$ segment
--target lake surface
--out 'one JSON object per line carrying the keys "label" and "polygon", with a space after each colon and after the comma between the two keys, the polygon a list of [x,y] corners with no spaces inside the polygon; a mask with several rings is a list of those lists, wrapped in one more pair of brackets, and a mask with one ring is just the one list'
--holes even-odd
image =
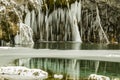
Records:
{"label": "lake surface", "polygon": [[33,45],[18,45],[16,46],[25,47],[30,47],[36,49],[50,49],[65,50],[120,50],[120,44],[104,44],[90,43],[85,43],[73,42],[69,41],[65,42],[58,42],[54,41],[56,42],[42,42],[36,43]]}
{"label": "lake surface", "polygon": [[87,79],[90,74],[96,74],[94,73],[101,75],[107,76],[110,77],[111,80],[115,80],[115,78],[116,78],[120,79],[120,74],[119,70],[120,66],[120,63],[116,62],[99,61],[88,60],[84,60],[70,59],[66,59],[50,58],[22,58],[24,59],[19,59],[15,60],[15,65],[20,66],[25,66],[31,68],[36,68],[44,70],[48,72],[49,73],[49,77],[48,80],[54,80],[53,76],[55,75],[53,74],[60,74],[64,75],[64,78],[61,80],[83,80]]}
{"label": "lake surface", "polygon": [[[46,80],[54,80],[53,76],[55,75],[53,74],[60,74],[64,75],[64,78],[61,80],[83,80],[87,79],[90,74],[94,74],[95,73],[100,75],[104,75],[109,77],[113,80],[117,79],[120,80],[120,70],[119,72],[120,66],[120,61],[114,61],[115,62],[109,61],[109,57],[107,61],[97,60],[93,60],[73,58],[75,56],[76,50],[80,52],[82,50],[109,50],[107,51],[112,50],[111,53],[112,54],[114,54],[116,52],[113,50],[118,50],[119,52],[120,47],[120,45],[118,44],[108,44],[110,45],[102,44],[88,44],[73,42],[39,42],[41,43],[37,43],[34,45],[14,45],[16,46],[12,48],[17,48],[19,49],[10,52],[9,50],[7,51],[13,55],[12,53],[19,53],[23,52],[18,48],[20,47],[24,48],[29,47],[29,52],[26,52],[26,54],[33,51],[34,52],[33,55],[37,54],[38,53],[42,53],[42,49],[44,54],[45,53],[48,53],[49,56],[49,50],[55,50],[57,51],[56,54],[60,52],[61,54],[66,54],[68,53],[61,53],[63,51],[71,51],[69,52],[73,53],[73,57],[71,59],[69,58],[64,58],[64,55],[63,56],[63,58],[56,58],[40,57],[39,59],[39,56],[33,57],[33,58],[28,56],[27,58],[22,57],[24,56],[24,55],[21,57],[16,55],[16,54],[13,56],[9,55],[7,56],[3,56],[3,59],[1,58],[0,60],[8,60],[13,59],[12,65],[21,66],[25,66],[31,68],[37,68],[42,69],[48,72],[49,74],[49,78]],[[119,59],[119,56],[114,56],[117,58]],[[118,55],[120,53],[118,52],[117,52]],[[47,50],[47,52],[44,51],[45,50]],[[52,53],[51,51],[50,53]],[[54,52],[53,54],[55,54]],[[100,54],[99,52],[98,54]],[[34,50],[31,50],[32,49]],[[97,52],[96,53],[97,55]],[[99,56],[98,57],[99,59]]]}

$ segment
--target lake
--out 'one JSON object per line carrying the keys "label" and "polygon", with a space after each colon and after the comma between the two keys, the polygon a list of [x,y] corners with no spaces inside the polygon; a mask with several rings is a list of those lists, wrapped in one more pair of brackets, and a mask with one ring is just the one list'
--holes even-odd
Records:
{"label": "lake", "polygon": [[25,66],[31,68],[36,68],[41,69],[48,72],[49,74],[49,78],[46,80],[54,80],[54,74],[61,74],[64,76],[62,80],[86,80],[90,74],[94,74],[95,73],[101,75],[107,76],[111,78],[111,80],[115,80],[116,79],[120,80],[120,74],[119,70],[120,66],[120,57],[119,52],[120,54],[119,48],[120,50],[120,45],[112,44],[107,45],[105,44],[88,44],[73,42],[39,42],[41,43],[37,43],[31,46],[32,45],[14,45],[16,46],[11,48],[9,47],[5,49],[0,49],[0,65],[6,65]]}

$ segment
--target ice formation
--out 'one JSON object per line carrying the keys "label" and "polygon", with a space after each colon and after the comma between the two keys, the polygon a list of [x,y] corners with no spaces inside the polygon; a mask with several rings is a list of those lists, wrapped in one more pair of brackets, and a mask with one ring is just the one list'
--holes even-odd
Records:
{"label": "ice formation", "polygon": [[48,73],[40,69],[30,69],[25,67],[19,66],[9,66],[7,67],[0,67],[0,74],[5,75],[18,75],[22,77],[22,76],[25,77],[25,76],[29,77],[33,77],[37,79],[46,79],[48,77]]}

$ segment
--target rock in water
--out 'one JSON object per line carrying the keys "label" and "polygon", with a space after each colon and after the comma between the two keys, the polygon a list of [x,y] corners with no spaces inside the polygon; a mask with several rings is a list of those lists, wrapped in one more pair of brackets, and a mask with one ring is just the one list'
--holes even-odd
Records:
{"label": "rock in water", "polygon": [[63,75],[59,74],[54,74],[54,78],[57,79],[63,79]]}
{"label": "rock in water", "polygon": [[94,74],[90,74],[90,77],[89,75],[88,80],[110,80],[110,78],[106,76]]}

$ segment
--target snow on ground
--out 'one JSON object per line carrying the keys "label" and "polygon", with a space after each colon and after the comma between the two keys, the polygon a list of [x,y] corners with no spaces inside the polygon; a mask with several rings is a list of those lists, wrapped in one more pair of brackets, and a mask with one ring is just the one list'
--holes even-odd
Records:
{"label": "snow on ground", "polygon": [[25,79],[29,80],[40,79],[44,79],[48,78],[48,73],[40,69],[30,69],[25,67],[19,66],[8,66],[6,67],[0,67],[0,77],[2,78],[6,78],[12,80],[27,80]]}
{"label": "snow on ground", "polygon": [[87,79],[90,80],[110,80],[110,78],[106,76],[94,74],[90,74],[89,78]]}

